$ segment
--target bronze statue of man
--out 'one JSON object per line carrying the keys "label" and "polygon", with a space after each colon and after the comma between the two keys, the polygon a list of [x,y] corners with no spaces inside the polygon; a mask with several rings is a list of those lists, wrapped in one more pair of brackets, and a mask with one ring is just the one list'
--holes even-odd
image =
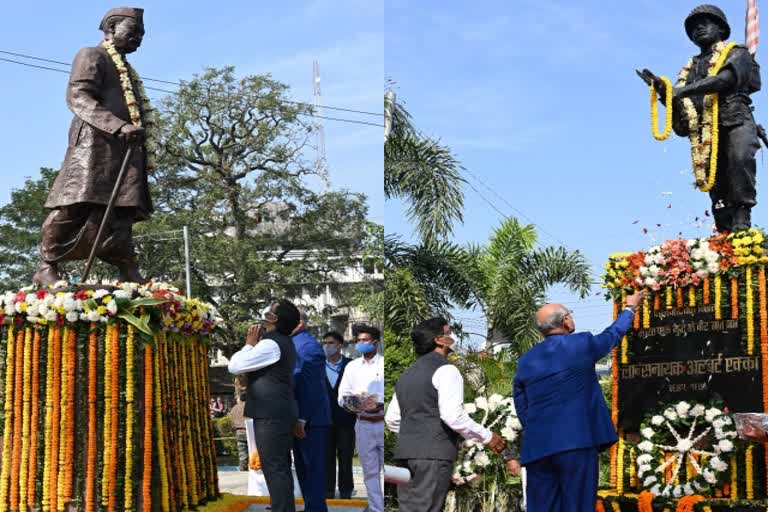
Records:
{"label": "bronze statue of man", "polygon": [[67,90],[67,103],[74,116],[71,124],[65,161],[44,206],[51,210],[42,227],[41,265],[33,280],[38,284],[48,285],[59,280],[59,263],[68,260],[82,260],[88,257],[129,145],[134,147],[126,167],[123,181],[118,191],[114,210],[96,254],[100,259],[118,267],[120,281],[145,282],[138,270],[132,238],[132,224],[150,217],[152,208],[147,179],[147,155],[144,146],[147,111],[146,104],[142,104],[141,85],[124,56],[138,50],[144,35],[143,8],[115,8],[106,13],[99,27],[104,33],[104,41],[99,46],[80,49],[74,60]]}
{"label": "bronze statue of man", "polygon": [[[685,83],[673,88],[673,129],[678,136],[689,136],[691,127],[684,100],[689,97],[698,115],[698,131],[702,130],[702,113],[705,107],[705,96],[718,92],[719,98],[717,169],[713,186],[709,191],[717,230],[731,232],[751,228],[751,209],[756,205],[756,191],[755,182],[756,172],[755,153],[759,149],[758,128],[754,120],[752,102],[749,95],[761,89],[759,66],[745,46],[737,45],[730,49],[720,70],[711,76],[718,44],[730,37],[731,30],[725,15],[721,9],[712,5],[702,5],[693,9],[686,19],[684,24],[687,35],[701,50],[700,54],[693,57]],[[646,69],[639,74],[646,83],[653,84],[663,102],[668,92],[662,80]]]}

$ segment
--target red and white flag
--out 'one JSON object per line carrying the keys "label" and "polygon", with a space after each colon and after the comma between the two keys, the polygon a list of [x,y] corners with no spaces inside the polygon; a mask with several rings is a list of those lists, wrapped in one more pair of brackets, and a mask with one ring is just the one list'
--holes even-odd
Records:
{"label": "red and white flag", "polygon": [[747,8],[745,30],[745,44],[749,51],[753,56],[756,52],[759,41],[759,21],[758,10],[756,0],[747,0]]}

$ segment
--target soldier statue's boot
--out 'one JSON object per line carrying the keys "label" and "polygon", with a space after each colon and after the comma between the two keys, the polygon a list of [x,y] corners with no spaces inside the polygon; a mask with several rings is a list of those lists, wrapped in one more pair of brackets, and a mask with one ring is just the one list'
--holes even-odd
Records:
{"label": "soldier statue's boot", "polygon": [[47,287],[55,283],[60,280],[58,265],[54,262],[49,262],[41,261],[39,269],[33,276],[33,283],[34,283],[42,287]]}
{"label": "soldier statue's boot", "polygon": [[734,209],[730,207],[720,207],[718,208],[713,208],[713,214],[717,231],[721,233],[724,232],[733,232],[733,217]]}
{"label": "soldier statue's boot", "polygon": [[741,206],[734,209],[732,227],[733,232],[742,231],[747,230],[751,228],[751,209],[752,208],[748,207]]}
{"label": "soldier statue's boot", "polygon": [[145,284],[147,281],[140,273],[138,265],[135,261],[128,261],[126,262],[121,262],[116,265],[119,271],[119,280],[122,282],[131,282],[141,284]]}

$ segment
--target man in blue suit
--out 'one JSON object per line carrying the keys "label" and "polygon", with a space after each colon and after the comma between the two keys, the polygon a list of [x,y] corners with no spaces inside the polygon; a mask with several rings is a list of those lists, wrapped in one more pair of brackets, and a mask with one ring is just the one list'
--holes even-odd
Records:
{"label": "man in blue suit", "polygon": [[329,400],[326,386],[325,355],[321,345],[306,329],[308,321],[306,313],[301,311],[301,320],[293,334],[293,340],[296,351],[296,364],[294,372],[295,394],[299,412],[299,418],[294,431],[295,439],[293,452],[297,475],[305,503],[305,512],[327,512],[326,498],[326,453],[331,422]]}
{"label": "man in blue suit", "polygon": [[610,352],[631,327],[635,311],[645,295],[644,291],[627,297],[627,306],[612,325],[597,336],[587,332],[574,334],[575,326],[571,311],[559,304],[547,304],[536,313],[536,325],[546,339],[525,353],[519,360],[517,374],[514,380],[514,400],[518,416],[523,426],[521,456],[521,462],[527,472],[527,512],[594,512],[598,481],[598,453],[617,441],[617,434],[604,400],[595,370],[595,363]]}

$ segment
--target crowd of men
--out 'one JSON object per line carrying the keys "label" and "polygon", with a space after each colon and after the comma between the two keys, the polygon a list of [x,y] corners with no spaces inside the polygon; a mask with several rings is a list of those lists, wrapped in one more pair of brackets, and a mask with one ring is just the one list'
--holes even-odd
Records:
{"label": "crowd of men", "polygon": [[[326,499],[335,497],[338,483],[339,498],[350,499],[353,491],[352,461],[356,446],[364,476],[370,512],[384,512],[382,475],[384,454],[383,406],[384,394],[384,358],[379,354],[380,332],[376,327],[356,326],[356,351],[363,355],[355,360],[342,355],[343,335],[333,331],[322,335],[322,344],[307,330],[308,316],[290,302],[283,300],[273,304],[265,314],[263,320],[249,328],[245,346],[230,358],[229,370],[245,384],[243,415],[253,420],[256,444],[274,512],[295,512],[292,465],[294,466],[305,504],[305,512],[327,512]],[[367,397],[362,408],[349,409],[351,403],[360,404],[354,397]]]}

